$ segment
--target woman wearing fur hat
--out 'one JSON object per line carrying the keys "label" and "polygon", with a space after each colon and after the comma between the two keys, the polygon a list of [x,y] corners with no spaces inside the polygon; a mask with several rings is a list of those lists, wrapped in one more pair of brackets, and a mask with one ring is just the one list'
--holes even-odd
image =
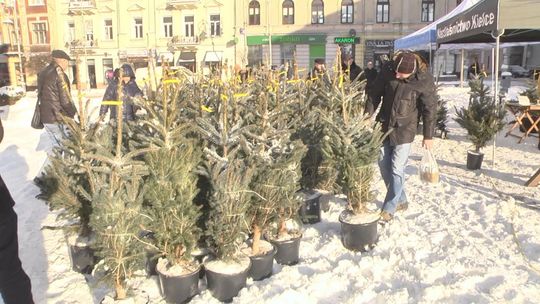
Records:
{"label": "woman wearing fur hat", "polygon": [[386,185],[387,190],[381,214],[381,221],[386,222],[391,220],[395,211],[404,210],[408,207],[404,184],[405,180],[405,174],[404,170],[410,153],[411,145],[416,134],[418,118],[420,114],[423,120],[423,139],[422,146],[430,150],[434,144],[432,139],[436,117],[436,90],[433,78],[424,59],[419,54],[412,52],[398,52],[391,61],[385,63],[369,91],[366,111],[371,115],[375,113],[380,103],[381,107],[375,119],[382,124],[383,131],[390,133],[383,143],[379,165],[382,177]]}

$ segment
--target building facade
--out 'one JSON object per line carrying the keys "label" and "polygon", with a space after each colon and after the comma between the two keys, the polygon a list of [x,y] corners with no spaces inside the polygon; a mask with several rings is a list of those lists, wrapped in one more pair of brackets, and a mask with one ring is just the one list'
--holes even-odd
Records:
{"label": "building facade", "polygon": [[240,57],[245,60],[244,64],[253,65],[264,63],[277,66],[292,59],[293,53],[300,67],[311,68],[314,58],[325,58],[327,65],[333,65],[339,48],[343,56],[351,55],[359,66],[365,66],[368,61],[373,61],[376,65],[380,65],[380,56],[392,52],[394,40],[419,29],[444,15],[456,7],[458,1],[410,0],[264,0],[237,0],[241,52]]}
{"label": "building facade", "polygon": [[0,86],[8,85],[19,86],[23,86],[24,82],[24,71],[21,65],[23,57],[22,51],[21,30],[21,17],[20,19],[21,10],[17,5],[17,1],[0,1],[0,42],[3,54],[0,55]]}
{"label": "building facade", "polygon": [[[229,5],[233,1],[215,0],[148,0],[138,1],[106,0],[82,1],[71,0],[69,1],[56,1],[56,7],[52,8],[56,36],[52,39],[54,48],[65,49],[71,56],[80,58],[79,74],[83,87],[96,88],[106,86],[105,75],[107,71],[118,67],[123,63],[130,63],[137,69],[150,69],[154,66],[159,66],[166,61],[170,65],[182,65],[194,71],[210,72],[220,65],[232,65],[234,61],[235,44],[234,37],[234,6]],[[69,75],[75,77],[76,71],[74,63]]]}

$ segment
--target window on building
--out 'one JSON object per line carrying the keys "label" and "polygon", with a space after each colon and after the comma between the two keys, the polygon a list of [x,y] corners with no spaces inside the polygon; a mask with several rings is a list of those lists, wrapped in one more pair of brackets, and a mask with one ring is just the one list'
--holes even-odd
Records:
{"label": "window on building", "polygon": [[85,20],[85,37],[86,41],[93,42],[94,38],[93,29],[93,24],[92,20]]}
{"label": "window on building", "polygon": [[422,0],[422,4],[421,21],[424,22],[432,22],[434,21],[435,1],[433,0]]}
{"label": "window on building", "polygon": [[349,24],[353,23],[354,11],[354,4],[352,0],[342,0],[341,5],[341,23],[345,24]]}
{"label": "window on building", "polygon": [[47,38],[47,26],[46,22],[34,22],[36,23],[32,23],[32,34],[33,36],[32,43],[37,44],[46,44],[48,43]]}
{"label": "window on building", "polygon": [[263,52],[262,45],[250,45],[252,46],[248,46],[248,65],[252,67],[256,67],[261,65],[262,64],[263,56]]}
{"label": "window on building", "polygon": [[283,17],[282,24],[294,24],[294,4],[292,0],[285,0],[282,5],[282,9]]}
{"label": "window on building", "polygon": [[249,3],[249,25],[260,25],[260,5],[258,1],[257,1],[254,0]]}
{"label": "window on building", "polygon": [[194,37],[194,16],[185,16],[184,20],[185,26],[185,37]]}
{"label": "window on building", "polygon": [[221,36],[220,16],[219,14],[218,14],[213,14],[215,15],[210,15],[210,34],[212,37],[217,36]]}
{"label": "window on building", "polygon": [[376,23],[388,23],[389,21],[389,0],[377,0]]}
{"label": "window on building", "polygon": [[29,6],[38,6],[45,5],[45,1],[43,0],[29,0],[28,3]]}
{"label": "window on building", "polygon": [[142,18],[138,17],[139,18],[134,18],[134,38],[141,39],[139,38],[143,38],[143,22]]}
{"label": "window on building", "polygon": [[288,61],[292,62],[294,58],[296,50],[296,45],[294,44],[281,44],[281,64],[283,64]]}
{"label": "window on building", "polygon": [[313,0],[311,6],[311,10],[312,16],[311,23],[314,24],[323,24],[324,22],[324,4],[322,0]]}
{"label": "window on building", "polygon": [[104,39],[107,40],[112,40],[113,38],[113,32],[112,21],[111,19],[107,19],[105,20],[104,21],[105,31],[105,35]]}
{"label": "window on building", "polygon": [[164,37],[165,37],[169,38],[173,36],[173,20],[172,16],[165,16],[167,17],[163,17],[163,21]]}
{"label": "window on building", "polygon": [[75,40],[75,23],[73,21],[69,21],[68,24],[68,41],[71,42]]}

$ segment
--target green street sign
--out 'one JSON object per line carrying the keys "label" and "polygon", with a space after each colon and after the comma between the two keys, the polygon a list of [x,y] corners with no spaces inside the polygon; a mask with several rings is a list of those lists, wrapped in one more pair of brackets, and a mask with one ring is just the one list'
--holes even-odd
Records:
{"label": "green street sign", "polygon": [[359,44],[360,42],[360,38],[358,37],[335,37],[334,39],[334,43],[339,44]]}
{"label": "green street sign", "polygon": [[[326,44],[326,35],[272,35],[272,44]],[[264,45],[269,43],[269,39],[268,36],[247,36],[247,45]]]}

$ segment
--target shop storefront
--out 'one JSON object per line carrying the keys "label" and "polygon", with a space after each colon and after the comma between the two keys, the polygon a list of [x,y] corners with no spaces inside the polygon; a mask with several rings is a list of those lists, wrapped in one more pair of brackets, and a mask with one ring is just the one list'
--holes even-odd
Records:
{"label": "shop storefront", "polygon": [[334,39],[334,43],[338,45],[340,47],[341,53],[341,57],[344,58],[348,55],[356,61],[356,45],[360,43],[360,38],[358,37],[335,37]]}
{"label": "shop storefront", "polygon": [[261,64],[266,64],[266,61],[271,62],[272,67],[278,67],[288,61],[291,62],[296,55],[296,60],[299,67],[310,68],[313,62],[316,58],[326,58],[326,35],[321,35],[303,34],[301,35],[271,35],[271,45],[268,36],[247,36],[248,58],[248,65],[253,66],[257,66]]}
{"label": "shop storefront", "polygon": [[381,56],[385,55],[389,56],[394,50],[393,48],[394,44],[394,40],[365,40],[364,62],[364,66],[366,66],[368,61],[372,61],[377,69],[379,69],[381,65]]}

